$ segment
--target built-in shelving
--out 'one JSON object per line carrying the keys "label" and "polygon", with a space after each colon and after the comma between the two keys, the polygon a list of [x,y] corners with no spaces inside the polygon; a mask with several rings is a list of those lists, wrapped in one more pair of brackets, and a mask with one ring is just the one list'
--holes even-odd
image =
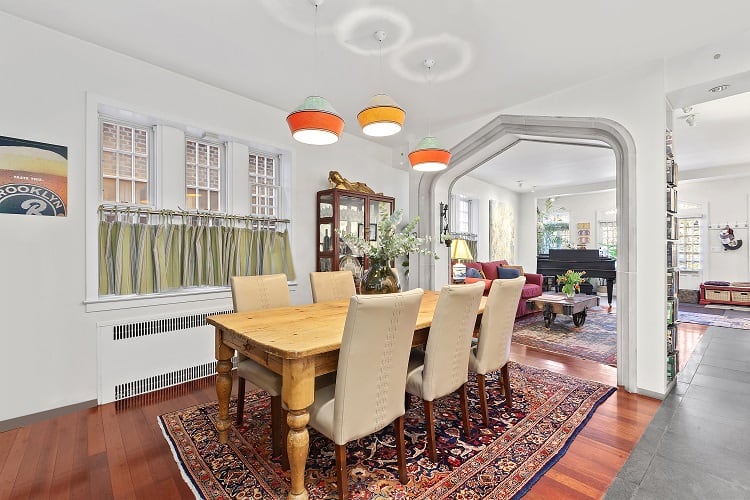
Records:
{"label": "built-in shelving", "polygon": [[678,296],[679,286],[678,253],[679,225],[677,215],[677,187],[678,167],[673,154],[672,132],[667,129],[665,138],[666,150],[666,238],[667,242],[666,261],[666,299],[667,303],[666,334],[665,340],[666,344],[667,366],[666,375],[668,384],[674,380],[679,369],[678,328]]}

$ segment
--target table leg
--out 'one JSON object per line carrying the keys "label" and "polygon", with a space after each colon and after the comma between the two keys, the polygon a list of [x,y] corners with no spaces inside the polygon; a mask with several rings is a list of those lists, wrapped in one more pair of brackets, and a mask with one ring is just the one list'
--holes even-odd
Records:
{"label": "table leg", "polygon": [[587,314],[587,309],[585,308],[584,310],[578,313],[574,313],[572,316],[573,318],[573,322],[576,327],[578,327],[582,326],[585,322]]}
{"label": "table leg", "polygon": [[613,291],[614,279],[610,278],[607,278],[606,280],[607,296],[608,304],[611,309]]}
{"label": "table leg", "polygon": [[287,449],[290,471],[290,490],[288,494],[289,499],[300,500],[309,498],[304,482],[305,476],[305,465],[309,449],[309,434],[307,428],[309,417],[308,407],[312,404],[314,398],[315,366],[314,360],[306,358],[298,359],[284,359],[283,367],[282,399],[288,408],[287,421],[289,429],[287,437]]}
{"label": "table leg", "polygon": [[551,325],[555,318],[556,314],[552,312],[552,308],[551,304],[545,303],[543,307],[543,315],[545,323],[545,327],[549,329]]}
{"label": "table leg", "polygon": [[216,388],[219,409],[216,426],[219,433],[219,441],[223,444],[227,444],[231,421],[229,417],[229,404],[232,388],[232,377],[231,375],[232,363],[231,359],[235,353],[234,349],[230,348],[223,344],[221,330],[217,327],[215,331],[215,355],[217,362],[216,369],[217,373]]}

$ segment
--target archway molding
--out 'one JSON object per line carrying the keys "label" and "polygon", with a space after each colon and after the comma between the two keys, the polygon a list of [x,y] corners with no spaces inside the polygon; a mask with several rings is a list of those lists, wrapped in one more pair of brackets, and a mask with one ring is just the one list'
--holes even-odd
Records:
{"label": "archway molding", "polygon": [[[630,392],[636,392],[637,340],[636,304],[635,295],[637,282],[636,263],[637,247],[635,227],[636,215],[636,204],[628,201],[635,199],[635,142],[627,129],[617,122],[606,118],[499,115],[452,148],[453,155],[450,168],[442,172],[421,175],[417,182],[418,210],[422,229],[437,242],[440,236],[438,207],[439,201],[447,201],[455,181],[477,168],[489,158],[510,147],[524,137],[596,140],[607,144],[614,152],[616,163],[616,192],[618,257],[616,274],[617,290],[617,383]],[[430,289],[437,289],[448,282],[448,266],[423,256],[417,256],[418,268],[418,286]],[[441,260],[449,257],[447,250],[436,244]]]}

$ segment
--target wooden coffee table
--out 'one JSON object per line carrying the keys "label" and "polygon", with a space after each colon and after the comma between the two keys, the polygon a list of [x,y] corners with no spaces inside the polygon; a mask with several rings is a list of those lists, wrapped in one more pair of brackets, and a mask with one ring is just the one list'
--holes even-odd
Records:
{"label": "wooden coffee table", "polygon": [[599,305],[599,297],[595,295],[576,294],[573,298],[567,298],[564,294],[558,293],[552,294],[545,294],[527,300],[527,307],[543,310],[545,327],[549,329],[557,314],[561,314],[572,316],[573,322],[576,327],[582,326],[585,322],[588,307],[594,307]]}

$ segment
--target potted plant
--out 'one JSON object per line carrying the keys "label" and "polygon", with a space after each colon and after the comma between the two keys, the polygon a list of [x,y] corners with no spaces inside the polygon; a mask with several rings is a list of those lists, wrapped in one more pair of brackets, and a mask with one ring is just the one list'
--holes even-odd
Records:
{"label": "potted plant", "polygon": [[583,271],[578,272],[568,269],[564,275],[557,275],[557,283],[562,285],[562,292],[569,298],[573,298],[576,292],[580,290],[580,285],[584,280],[583,276],[587,272]]}
{"label": "potted plant", "polygon": [[398,209],[392,215],[381,209],[377,226],[377,239],[373,241],[366,241],[354,234],[337,230],[342,240],[356,253],[367,256],[369,261],[369,266],[362,280],[361,293],[365,294],[380,293],[394,293],[400,291],[400,285],[391,268],[391,262],[397,257],[414,253],[433,256],[437,259],[435,252],[425,247],[430,239],[418,237],[415,229],[419,221],[418,216],[399,230],[398,226],[402,221],[403,209]]}

